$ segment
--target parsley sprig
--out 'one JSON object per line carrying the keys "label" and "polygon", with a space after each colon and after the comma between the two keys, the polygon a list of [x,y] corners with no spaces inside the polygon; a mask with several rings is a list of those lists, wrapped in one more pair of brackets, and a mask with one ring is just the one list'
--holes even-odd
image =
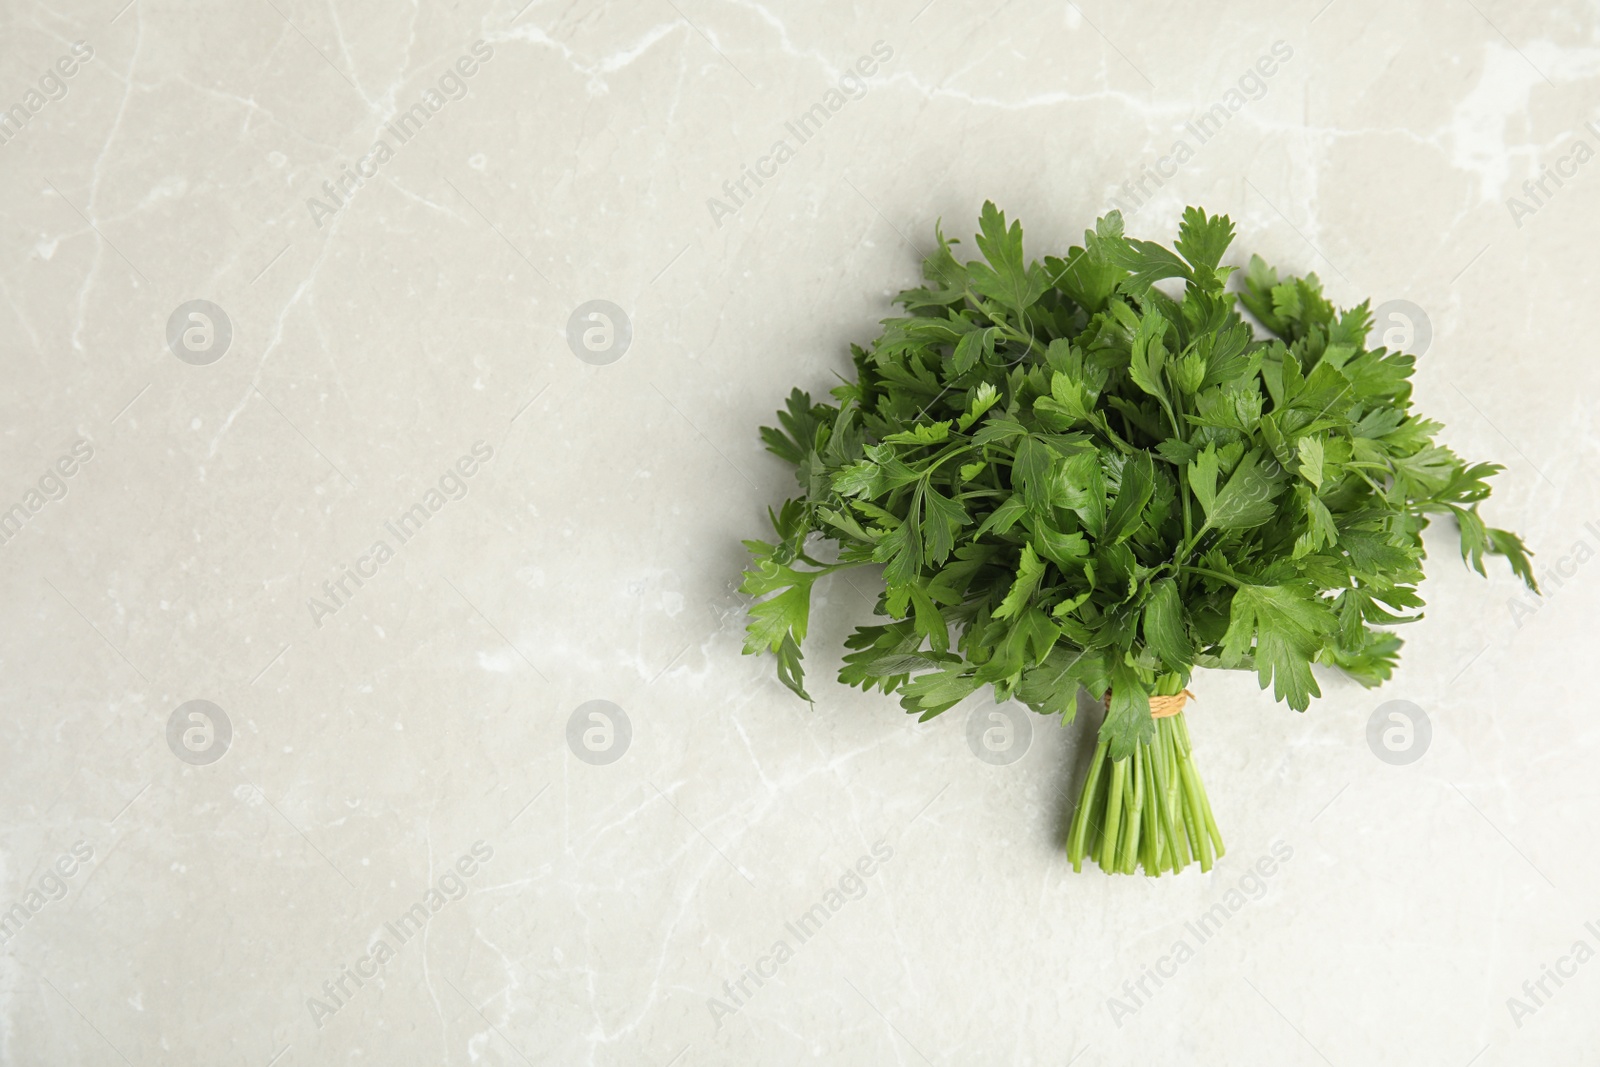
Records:
{"label": "parsley sprig", "polygon": [[[1285,278],[1253,256],[1235,294],[1222,259],[1235,234],[1231,220],[1188,207],[1172,248],[1126,236],[1118,212],[1102,218],[1064,258],[1026,259],[1020,225],[986,202],[975,243],[983,258],[961,263],[943,232],[923,265],[924,285],[899,294],[906,315],[888,319],[870,349],[851,346],[856,378],[833,388],[829,404],[796,389],[762,438],[770,450],[795,466],[802,493],[771,514],[775,540],[745,542],[753,557],[741,590],[755,598],[744,651],[776,653],[779,679],[807,701],[801,653],[814,581],[842,568],[881,565],[880,621],[847,638],[841,682],[897,695],[905,709],[927,720],[982,688],[1070,722],[1079,686],[1108,699],[1096,757],[1067,841],[1075,866],[1087,855],[1114,871],[1208,868],[1222,844],[1192,761],[1184,715],[1154,721],[1148,698],[1181,692],[1196,667],[1248,669],[1296,711],[1321,694],[1311,665],[1335,666],[1368,686],[1389,678],[1402,642],[1388,628],[1421,617],[1422,531],[1436,515],[1456,521],[1463,558],[1481,575],[1486,555],[1500,555],[1533,588],[1528,552],[1516,534],[1486,526],[1478,513],[1499,464],[1466,462],[1434,439],[1442,427],[1411,409],[1412,356],[1368,345],[1369,305],[1334,309],[1314,274]],[[809,552],[821,539],[835,544],[827,562]],[[1262,338],[1240,314],[1239,304],[1264,328]]]}

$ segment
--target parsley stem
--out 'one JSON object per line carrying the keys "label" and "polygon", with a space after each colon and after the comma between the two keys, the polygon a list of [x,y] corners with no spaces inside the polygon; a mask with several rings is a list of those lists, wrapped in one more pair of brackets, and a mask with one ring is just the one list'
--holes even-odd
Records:
{"label": "parsley stem", "polygon": [[1069,834],[1068,856],[1076,872],[1081,872],[1082,864],[1089,843],[1088,838],[1091,822],[1098,822],[1098,807],[1096,799],[1109,742],[1101,738],[1098,743],[1082,790]]}
{"label": "parsley stem", "polygon": [[[1179,871],[1195,861],[1208,872],[1225,849],[1194,761],[1183,712],[1156,720],[1151,740],[1136,742],[1129,756],[1112,760],[1108,738],[1099,739],[1069,828],[1066,851],[1075,871],[1081,871],[1084,858],[1092,858],[1106,873],[1131,874],[1142,868],[1150,876]],[[1170,674],[1156,679],[1152,689],[1160,695],[1173,695],[1187,682],[1181,674]]]}
{"label": "parsley stem", "polygon": [[[1168,564],[1162,566],[1172,565],[1176,571],[1181,572],[1185,567],[1186,560],[1200,540],[1211,528],[1209,519],[1191,536],[1186,535],[1185,541],[1180,546]],[[1184,500],[1186,512],[1186,530],[1188,525],[1187,513],[1188,501],[1187,495]],[[1190,566],[1189,570],[1199,570]]]}
{"label": "parsley stem", "polygon": [[[1188,484],[1187,463],[1181,463],[1177,465],[1179,494],[1182,502],[1183,516],[1184,542],[1188,543],[1192,535],[1191,531],[1192,523],[1191,498],[1192,494]],[[1174,431],[1180,441],[1188,441],[1175,417],[1173,421]],[[1177,394],[1175,402],[1181,407],[1182,402],[1181,394]]]}
{"label": "parsley stem", "polygon": [[1187,571],[1226,582],[1236,587],[1240,587],[1244,584],[1232,576],[1205,568],[1191,565],[1180,565],[1180,571]]}
{"label": "parsley stem", "polygon": [[865,565],[866,561],[840,561],[830,564],[821,562],[803,553],[797,553],[796,558],[816,568],[815,572],[802,572],[817,576],[829,574],[839,570]]}
{"label": "parsley stem", "polygon": [[963,290],[963,299],[971,302],[973,309],[990,321],[993,328],[997,329],[1013,340],[1024,343],[1032,351],[1043,357],[1047,352],[1030,334],[1026,334],[1012,326],[994,320],[982,306],[969,284]]}
{"label": "parsley stem", "polygon": [[1127,771],[1128,758],[1111,761],[1111,776],[1107,796],[1102,845],[1103,851],[1098,860],[1101,867],[1109,873],[1115,870],[1120,822],[1123,810],[1123,784]]}

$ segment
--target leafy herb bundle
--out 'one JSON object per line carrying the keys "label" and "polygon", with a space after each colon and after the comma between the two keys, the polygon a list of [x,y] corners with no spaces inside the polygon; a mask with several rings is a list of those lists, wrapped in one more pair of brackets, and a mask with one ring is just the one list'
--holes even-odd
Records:
{"label": "leafy herb bundle", "polygon": [[[1173,249],[1125,236],[1118,212],[1102,218],[1064,258],[1025,259],[1021,226],[986,202],[975,242],[984,259],[960,263],[943,233],[923,266],[926,285],[899,294],[906,316],[888,319],[870,350],[851,346],[857,379],[832,389],[832,405],[796,389],[763,438],[769,450],[796,466],[802,493],[772,514],[776,540],[744,542],[754,556],[740,589],[755,598],[744,651],[776,653],[779,679],[805,699],[801,652],[815,579],[846,567],[881,564],[885,586],[876,613],[888,621],[860,627],[847,640],[841,682],[898,695],[905,710],[930,719],[988,684],[995,695],[1071,721],[1080,686],[1105,697],[1106,713],[1066,846],[1076,869],[1087,855],[1112,872],[1208,869],[1223,846],[1192,759],[1184,713],[1153,719],[1150,698],[1182,693],[1195,667],[1249,669],[1296,711],[1321,694],[1311,664],[1337,667],[1369,686],[1389,678],[1402,641],[1383,627],[1419,618],[1423,530],[1434,515],[1454,518],[1464,559],[1481,574],[1485,554],[1500,554],[1532,588],[1528,553],[1516,534],[1487,527],[1477,513],[1498,464],[1468,464],[1433,439],[1442,426],[1411,411],[1412,356],[1368,346],[1369,306],[1335,310],[1314,274],[1284,279],[1254,256],[1235,295],[1221,260],[1235,234],[1230,219],[1187,208]],[[838,546],[828,561],[810,553],[818,536]],[[1236,300],[1272,335],[1258,340]]]}

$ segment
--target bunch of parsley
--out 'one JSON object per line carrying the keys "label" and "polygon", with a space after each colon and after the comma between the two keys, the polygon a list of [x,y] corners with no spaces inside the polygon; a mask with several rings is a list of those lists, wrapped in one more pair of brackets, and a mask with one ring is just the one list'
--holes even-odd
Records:
{"label": "bunch of parsley", "polygon": [[[888,319],[870,350],[852,346],[856,378],[831,390],[834,403],[819,403],[797,388],[763,438],[769,450],[796,466],[801,493],[772,514],[775,540],[745,542],[754,557],[740,588],[754,597],[745,652],[774,651],[780,680],[806,700],[801,657],[814,581],[841,568],[880,564],[885,588],[875,608],[884,621],[855,629],[840,681],[897,694],[906,710],[929,719],[988,684],[996,695],[1070,721],[1080,685],[1106,701],[1106,714],[1067,843],[1075,868],[1087,854],[1109,871],[1160,873],[1198,860],[1206,870],[1223,846],[1193,764],[1184,716],[1153,719],[1149,698],[1182,692],[1195,667],[1249,669],[1296,711],[1320,694],[1312,663],[1339,668],[1369,686],[1390,677],[1401,641],[1384,627],[1419,618],[1423,530],[1436,514],[1456,520],[1463,557],[1481,574],[1484,554],[1499,554],[1532,587],[1528,553],[1516,534],[1487,527],[1477,513],[1498,464],[1469,464],[1433,439],[1442,427],[1411,410],[1412,356],[1368,346],[1369,306],[1335,310],[1314,275],[1284,279],[1254,256],[1235,295],[1221,261],[1235,234],[1230,219],[1187,208],[1173,249],[1124,236],[1120,214],[1107,215],[1064,258],[1025,259],[1021,226],[986,202],[975,242],[984,259],[960,263],[943,233],[923,266],[926,285],[899,294],[906,316]],[[1239,302],[1265,330],[1264,339],[1240,316]],[[837,546],[821,560],[812,551],[822,539]]]}

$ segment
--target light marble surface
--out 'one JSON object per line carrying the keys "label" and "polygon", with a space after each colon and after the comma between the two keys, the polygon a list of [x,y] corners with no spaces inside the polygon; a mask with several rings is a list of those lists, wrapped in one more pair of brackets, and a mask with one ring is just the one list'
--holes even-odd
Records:
{"label": "light marble surface", "polygon": [[[1600,13],[1593,3],[1253,4],[793,4],[664,0],[625,4],[76,1],[18,3],[0,13],[0,104],[29,118],[0,149],[0,317],[4,318],[0,506],[22,505],[20,530],[3,545],[0,908],[19,904],[0,950],[0,1061],[9,1064],[1293,1064],[1568,1064],[1593,1058],[1600,969],[1574,942],[1600,949],[1592,665],[1600,535],[1592,278],[1600,204]],[[1481,581],[1434,537],[1427,619],[1409,629],[1404,668],[1378,693],[1333,677],[1305,716],[1274,705],[1249,676],[1202,673],[1190,721],[1229,853],[1215,872],[1154,881],[1071,873],[1057,844],[1090,715],[1067,729],[1036,719],[1025,756],[1001,767],[973,758],[965,705],[926,725],[832,680],[843,635],[868,612],[869,580],[821,584],[809,654],[817,706],[800,704],[739,647],[741,546],[793,484],[755,434],[793,384],[823,391],[908,282],[937,219],[965,237],[986,196],[1024,220],[1033,254],[1056,250],[1121,198],[1137,231],[1166,239],[1186,202],[1233,215],[1247,253],[1323,276],[1337,301],[1410,301],[1432,324],[1416,394],[1462,454],[1506,463],[1488,513],[1572,577],[1520,614],[1503,565]],[[1391,767],[1367,747],[1368,718],[1388,699],[1420,705],[1434,730],[1423,759]],[[626,354],[604,366],[568,350],[568,316],[586,300],[613,301],[632,323]],[[619,759],[592,765],[567,744],[569,717],[593,699],[623,708],[632,734]],[[213,701],[232,727],[219,760],[195,755],[168,723],[191,700]],[[232,329],[225,353],[208,363],[204,319],[169,347],[168,318],[193,299],[220,307]],[[1547,165],[1570,174],[1525,212],[1506,202]],[[1119,188],[1148,166],[1169,174],[1142,207]],[[369,176],[336,203],[321,187],[367,158]],[[804,141],[786,126],[818,102],[838,109]],[[1548,965],[1575,973],[1534,1002],[1522,988]],[[773,174],[734,203],[722,189],[748,165]],[[1220,102],[1228,121],[1203,142],[1187,125]],[[787,926],[821,903],[827,921],[804,941]],[[387,526],[420,502],[426,523],[402,540]],[[425,113],[404,143],[386,127],[421,102]],[[1245,76],[1280,41],[1270,78]],[[421,932],[394,927],[420,902]]]}

